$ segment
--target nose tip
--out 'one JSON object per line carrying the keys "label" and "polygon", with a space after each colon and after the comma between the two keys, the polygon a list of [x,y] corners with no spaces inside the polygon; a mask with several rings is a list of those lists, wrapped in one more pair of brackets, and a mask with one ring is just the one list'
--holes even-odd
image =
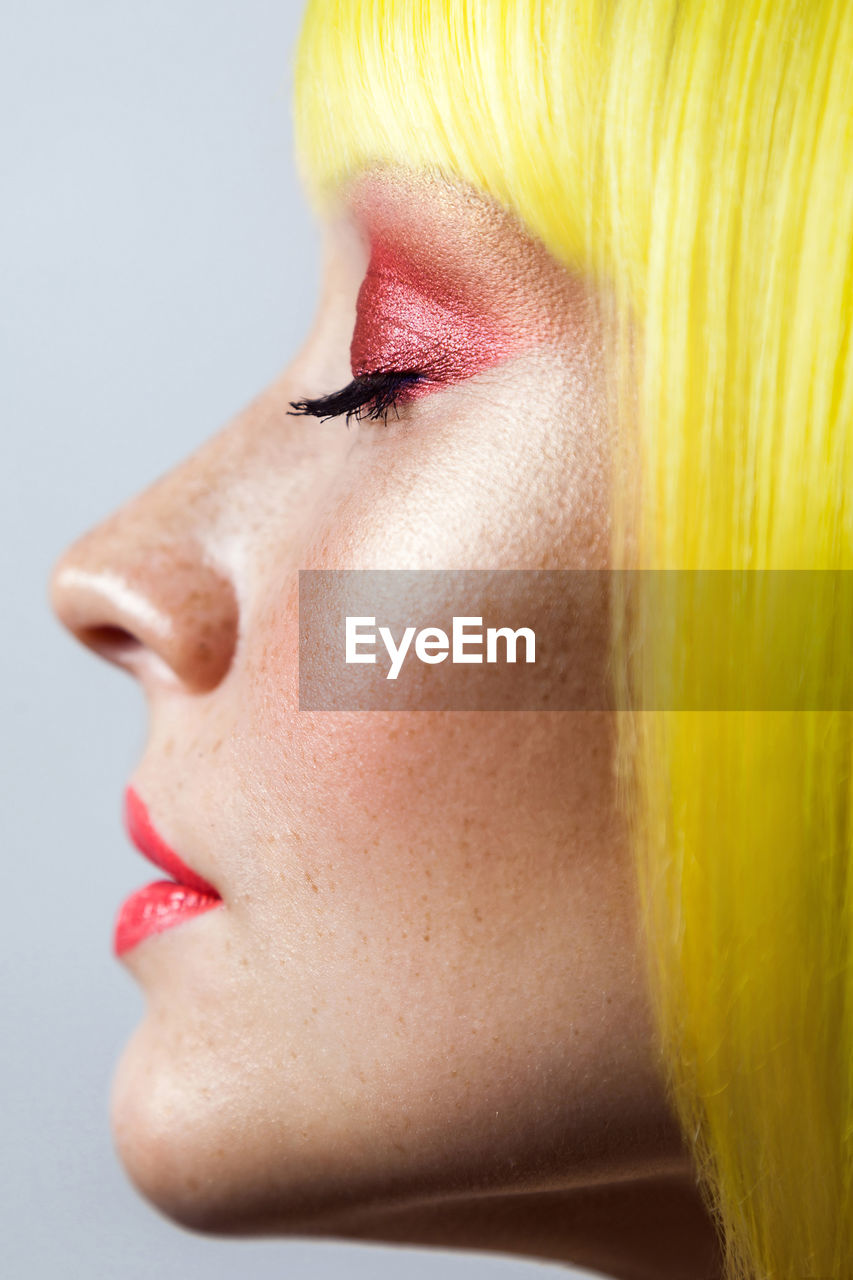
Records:
{"label": "nose tip", "polygon": [[112,521],[81,537],[57,562],[50,579],[50,599],[57,617],[84,645],[141,677],[165,669],[190,692],[209,692],[222,681],[232,662],[238,634],[238,608],[233,584],[226,575],[206,560],[202,547],[190,539],[152,544],[130,542]]}

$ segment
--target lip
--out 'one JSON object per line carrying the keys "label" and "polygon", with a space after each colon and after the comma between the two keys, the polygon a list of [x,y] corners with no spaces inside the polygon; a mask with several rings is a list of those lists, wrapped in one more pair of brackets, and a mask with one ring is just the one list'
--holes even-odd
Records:
{"label": "lip", "polygon": [[222,905],[222,898],[214,887],[186,865],[173,849],[168,846],[153,826],[144,802],[132,787],[127,787],[124,797],[124,823],[131,841],[146,858],[172,878],[153,882],[137,890],[126,899],[119,910],[114,929],[113,947],[115,955],[119,957],[145,939]]}

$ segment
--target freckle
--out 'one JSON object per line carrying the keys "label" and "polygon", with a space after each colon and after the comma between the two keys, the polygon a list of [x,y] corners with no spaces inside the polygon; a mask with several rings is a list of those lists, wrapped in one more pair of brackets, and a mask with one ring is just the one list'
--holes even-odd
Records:
{"label": "freckle", "polygon": [[220,749],[224,740],[220,738],[211,748],[211,754],[217,753]]}
{"label": "freckle", "polygon": [[475,918],[478,922],[482,922],[482,914],[479,908],[475,907],[473,913]]}
{"label": "freckle", "polygon": [[170,737],[164,745],[163,750],[164,756],[170,756],[173,754],[174,746],[174,738]]}
{"label": "freckle", "polygon": [[291,1050],[291,1058],[295,1060],[296,1060],[298,1056],[296,1051],[295,1050]]}
{"label": "freckle", "polygon": [[318,1010],[316,1006],[312,1007],[312,1014],[316,1015]]}
{"label": "freckle", "polygon": [[215,1151],[215,1157],[219,1159],[224,1158],[225,1154],[224,1149],[220,1148]]}
{"label": "freckle", "polygon": [[314,893],[319,893],[318,887],[308,872],[306,870],[305,876]]}
{"label": "freckle", "polygon": [[426,942],[430,942],[430,934],[426,932],[423,936],[423,940]]}

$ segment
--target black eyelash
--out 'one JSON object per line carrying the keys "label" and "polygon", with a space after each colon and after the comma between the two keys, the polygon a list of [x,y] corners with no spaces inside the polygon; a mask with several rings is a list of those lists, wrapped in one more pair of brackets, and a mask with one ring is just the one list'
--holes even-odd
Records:
{"label": "black eyelash", "polygon": [[397,416],[401,393],[422,379],[423,375],[417,370],[403,371],[379,371],[358,375],[343,389],[324,396],[290,402],[289,414],[312,416],[324,421],[345,415],[347,423],[354,419],[386,420],[392,409]]}

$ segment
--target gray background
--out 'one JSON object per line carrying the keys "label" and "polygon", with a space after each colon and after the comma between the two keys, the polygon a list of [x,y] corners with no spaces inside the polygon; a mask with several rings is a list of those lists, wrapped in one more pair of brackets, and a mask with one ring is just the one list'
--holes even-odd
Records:
{"label": "gray background", "polygon": [[110,953],[112,919],[120,900],[140,883],[140,864],[120,828],[120,794],[144,744],[143,696],[126,675],[94,659],[65,636],[48,612],[45,585],[51,564],[66,543],[192,450],[275,374],[299,344],[311,318],[317,281],[317,237],[292,173],[288,69],[302,4],[284,0],[4,0],[0,44],[2,352],[2,577],[5,593],[2,633],[2,778],[3,860],[0,1087],[3,1109],[0,1270],[13,1280],[189,1279],[222,1277],[441,1276],[482,1280],[572,1272],[503,1258],[304,1241],[225,1242],[191,1235],[161,1218],[130,1187],[112,1151],[105,1105],[115,1059],[142,1011],[140,991]]}

